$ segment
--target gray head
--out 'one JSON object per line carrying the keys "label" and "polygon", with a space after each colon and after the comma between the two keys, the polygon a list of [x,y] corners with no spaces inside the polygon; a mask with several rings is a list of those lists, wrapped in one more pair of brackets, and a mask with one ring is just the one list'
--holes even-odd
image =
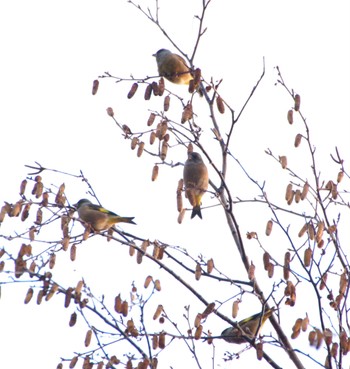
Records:
{"label": "gray head", "polygon": [[152,55],[155,56],[158,60],[158,58],[168,54],[172,54],[170,53],[172,52],[167,49],[162,49],[158,50],[155,54]]}
{"label": "gray head", "polygon": [[76,209],[78,209],[82,206],[84,205],[91,204],[91,201],[87,199],[80,199],[77,203],[73,205]]}
{"label": "gray head", "polygon": [[204,162],[203,161],[200,154],[196,152],[191,152],[189,153],[188,154],[188,160],[198,163]]}

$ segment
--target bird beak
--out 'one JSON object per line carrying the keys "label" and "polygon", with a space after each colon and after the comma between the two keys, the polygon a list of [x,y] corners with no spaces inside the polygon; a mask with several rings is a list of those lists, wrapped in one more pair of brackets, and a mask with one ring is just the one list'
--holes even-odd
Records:
{"label": "bird beak", "polygon": [[156,54],[152,54],[153,57],[156,57]]}

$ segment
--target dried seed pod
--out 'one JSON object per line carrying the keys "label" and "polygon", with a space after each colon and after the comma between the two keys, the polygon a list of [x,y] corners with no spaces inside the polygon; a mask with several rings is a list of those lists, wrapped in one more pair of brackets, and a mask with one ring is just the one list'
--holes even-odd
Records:
{"label": "dried seed pod", "polygon": [[294,109],[295,111],[299,111],[300,107],[300,95],[298,94],[296,94],[294,98]]}
{"label": "dried seed pod", "polygon": [[345,270],[341,275],[340,280],[339,293],[344,295],[347,289],[348,285],[348,280],[347,273]]}
{"label": "dried seed pod", "polygon": [[337,183],[340,183],[342,180],[344,176],[344,172],[342,171],[340,171],[337,176]]}
{"label": "dried seed pod", "polygon": [[182,209],[178,216],[177,220],[179,224],[181,224],[183,220],[185,215],[186,209]]}
{"label": "dried seed pod", "polygon": [[287,114],[287,119],[289,123],[289,124],[293,124],[293,110],[289,110]]}
{"label": "dried seed pod", "polygon": [[348,340],[346,332],[343,330],[340,334],[340,345],[341,351],[344,355],[345,351],[347,353]]}
{"label": "dried seed pod", "polygon": [[328,276],[327,272],[322,275],[320,284],[319,289],[322,290],[326,287],[327,278]]}
{"label": "dried seed pod", "polygon": [[152,275],[151,277],[150,275],[146,277],[144,284],[144,288],[148,288],[149,284],[153,281]]}
{"label": "dried seed pod", "polygon": [[193,144],[190,142],[187,147],[187,152],[188,154],[193,152]]}
{"label": "dried seed pod", "polygon": [[138,88],[138,83],[133,83],[133,84],[130,90],[127,95],[127,98],[130,99],[134,96]]}
{"label": "dried seed pod", "polygon": [[308,337],[309,342],[310,346],[315,346],[316,344],[317,334],[315,330],[311,331],[310,330]]}
{"label": "dried seed pod", "polygon": [[137,253],[136,258],[137,264],[141,264],[143,259],[143,253],[139,250],[137,250]]}
{"label": "dried seed pod", "polygon": [[129,248],[129,254],[131,257],[135,254],[135,250],[136,250],[134,246],[130,245]]}
{"label": "dried seed pod", "polygon": [[69,365],[69,369],[73,369],[75,366],[77,362],[79,357],[77,356],[76,356],[72,358]]}
{"label": "dried seed pod", "polygon": [[270,235],[272,230],[273,224],[272,220],[269,220],[267,223],[265,233],[268,237]]}
{"label": "dried seed pod", "polygon": [[36,219],[34,223],[38,225],[41,225],[42,224],[42,220],[43,214],[41,209],[40,207],[37,211],[36,215]]}
{"label": "dried seed pod", "polygon": [[257,358],[259,361],[262,360],[263,356],[263,342],[258,342],[256,345],[256,350]]}
{"label": "dried seed pod", "polygon": [[329,328],[325,328],[323,332],[323,336],[326,344],[328,346],[330,346],[332,342],[332,336],[333,336],[332,332]]}
{"label": "dried seed pod", "polygon": [[74,243],[71,247],[70,252],[70,259],[71,261],[75,261],[76,257],[76,252],[77,248],[75,244]]}
{"label": "dried seed pod", "polygon": [[77,316],[76,312],[73,312],[70,317],[69,324],[70,327],[73,327],[76,323],[77,320]]}
{"label": "dried seed pod", "polygon": [[311,264],[312,253],[312,249],[309,247],[305,250],[304,255],[304,263],[305,267],[309,267]]}
{"label": "dried seed pod", "polygon": [[120,294],[117,294],[119,295],[115,297],[114,310],[118,313],[122,313],[122,302]]}
{"label": "dried seed pod", "polygon": [[144,148],[145,144],[144,142],[140,142],[138,146],[137,155],[137,157],[140,157],[142,155]]}
{"label": "dried seed pod", "polygon": [[201,267],[199,263],[196,264],[195,273],[195,278],[197,281],[201,278],[202,270],[201,272]]}
{"label": "dried seed pod", "polygon": [[177,208],[178,212],[181,212],[183,209],[183,204],[182,193],[181,191],[177,191],[176,197],[177,201]]}
{"label": "dried seed pod", "polygon": [[1,249],[0,250],[0,259],[5,253],[5,249],[3,248]]}
{"label": "dried seed pod", "polygon": [[283,169],[287,168],[287,157],[285,156],[281,156],[280,155],[279,160]]}
{"label": "dried seed pod", "polygon": [[255,266],[252,261],[251,263],[248,270],[248,278],[249,280],[253,280],[255,277]]}
{"label": "dried seed pod", "polygon": [[157,82],[155,81],[153,81],[152,84],[152,89],[154,96],[158,96],[159,94],[159,87]]}
{"label": "dried seed pod", "polygon": [[268,252],[264,252],[263,257],[263,262],[265,271],[266,270],[268,270],[268,266],[270,263],[270,254]]}
{"label": "dried seed pod", "polygon": [[194,323],[194,327],[197,328],[198,328],[201,322],[202,318],[202,314],[198,313],[196,316]]}
{"label": "dried seed pod", "polygon": [[156,350],[158,347],[158,337],[157,335],[153,335],[152,338],[152,346],[153,350]]}
{"label": "dried seed pod", "polygon": [[124,317],[127,317],[128,313],[128,303],[125,299],[122,303],[121,310],[122,310],[121,312]]}
{"label": "dried seed pod", "polygon": [[19,200],[21,201],[16,202],[12,208],[10,213],[9,216],[12,217],[18,217],[22,209],[23,204],[23,200]]}
{"label": "dried seed pod", "polygon": [[192,119],[193,115],[192,104],[190,103],[188,103],[185,107],[182,114],[181,123],[183,124],[191,119]]}
{"label": "dried seed pod", "polygon": [[90,345],[92,336],[92,331],[93,330],[89,329],[86,334],[84,342],[85,347],[88,347]]}
{"label": "dried seed pod", "polygon": [[160,140],[164,139],[164,137],[166,134],[168,127],[167,122],[168,121],[164,120],[160,123],[159,127],[159,131],[158,136],[159,140]]}
{"label": "dried seed pod", "polygon": [[169,146],[167,142],[163,141],[161,148],[160,158],[164,161],[166,159],[168,148]]}
{"label": "dried seed pod", "polygon": [[159,335],[159,340],[158,344],[160,349],[164,349],[165,347],[165,334],[166,336],[165,332],[161,332]]}
{"label": "dried seed pod", "polygon": [[201,314],[203,319],[204,319],[214,311],[215,307],[215,303],[209,303],[203,313]]}
{"label": "dried seed pod", "polygon": [[150,113],[150,115],[147,122],[147,126],[151,126],[154,122],[156,115],[155,113]]}
{"label": "dried seed pod", "polygon": [[150,134],[150,139],[149,141],[151,145],[155,142],[156,136],[156,132],[152,131]]}
{"label": "dried seed pod", "polygon": [[99,85],[99,80],[94,80],[93,82],[92,91],[92,95],[95,95],[97,93]]}
{"label": "dried seed pod", "polygon": [[165,88],[164,78],[162,76],[159,80],[158,85],[159,92],[158,90],[159,96],[162,96],[164,92]]}
{"label": "dried seed pod", "polygon": [[314,227],[311,221],[310,223],[309,221],[307,230],[309,237],[309,238],[312,242],[315,238],[315,232]]}
{"label": "dried seed pod", "polygon": [[21,196],[24,195],[27,183],[27,180],[25,179],[23,180],[22,181],[20,187],[20,194]]}
{"label": "dried seed pod", "polygon": [[296,331],[300,332],[302,325],[302,323],[303,319],[299,318],[298,318],[295,323],[293,327],[292,328],[293,332],[298,332]]}
{"label": "dried seed pod", "polygon": [[329,234],[335,233],[337,229],[337,227],[334,223],[334,225],[329,226],[327,230]]}
{"label": "dried seed pod", "polygon": [[136,137],[133,137],[131,141],[131,148],[133,151],[136,147],[139,141],[140,140]]}
{"label": "dried seed pod", "polygon": [[69,236],[65,236],[62,240],[61,242],[62,246],[62,249],[65,251],[67,251],[70,243],[70,238]]}
{"label": "dried seed pod", "polygon": [[56,254],[54,253],[52,253],[49,258],[49,268],[52,269],[54,268],[56,259]]}
{"label": "dried seed pod", "polygon": [[159,304],[153,316],[153,320],[154,320],[158,319],[160,315],[163,311],[163,305],[160,304],[160,306]]}
{"label": "dried seed pod", "polygon": [[145,90],[144,99],[146,100],[150,100],[152,92],[152,84],[151,84],[147,85],[147,86]]}
{"label": "dried seed pod", "polygon": [[37,305],[40,305],[42,301],[44,295],[44,291],[42,290],[41,289],[38,293],[37,298]]}
{"label": "dried seed pod", "polygon": [[303,187],[303,189],[301,195],[301,200],[304,200],[305,199],[307,195],[309,190],[309,186],[308,182],[306,182]]}
{"label": "dried seed pod", "polygon": [[123,124],[122,127],[122,129],[126,136],[130,135],[132,134],[131,130],[129,126],[125,124]]}
{"label": "dried seed pod", "polygon": [[48,206],[49,200],[49,194],[48,192],[44,192],[42,196],[42,199],[41,206],[46,207]]}
{"label": "dried seed pod", "polygon": [[316,242],[319,242],[322,238],[324,230],[324,223],[325,222],[322,221],[318,222],[317,227],[316,238]]}
{"label": "dried seed pod", "polygon": [[293,331],[291,337],[292,339],[296,339],[300,334],[300,330],[298,331]]}
{"label": "dried seed pod", "polygon": [[338,352],[339,344],[335,342],[332,344],[331,351],[331,358],[332,356],[335,360],[338,354]]}
{"label": "dried seed pod", "polygon": [[108,115],[111,117],[115,116],[114,115],[114,112],[112,108],[110,107],[109,106],[106,110]]}
{"label": "dried seed pod", "polygon": [[294,194],[294,198],[296,203],[299,203],[301,199],[301,191],[298,189],[297,189]]}
{"label": "dried seed pod", "polygon": [[291,257],[290,252],[286,252],[285,255],[284,260],[283,275],[285,280],[287,280],[289,279],[290,265],[290,259]]}
{"label": "dried seed pod", "polygon": [[301,328],[304,333],[307,329],[309,324],[309,319],[307,315],[303,320],[302,318]]}
{"label": "dried seed pod", "polygon": [[293,187],[291,183],[287,185],[285,196],[285,201],[286,199],[288,203],[293,197]]}
{"label": "dried seed pod", "polygon": [[79,280],[77,283],[76,287],[75,288],[75,292],[76,294],[80,294],[84,285],[84,281],[83,280]]}
{"label": "dried seed pod", "polygon": [[294,145],[295,147],[299,147],[301,142],[302,136],[303,138],[302,134],[298,133],[295,137]]}
{"label": "dried seed pod", "polygon": [[194,336],[195,340],[199,340],[201,337],[203,329],[203,327],[204,326],[200,325],[196,328],[195,334]]}
{"label": "dried seed pod", "polygon": [[65,185],[66,184],[62,183],[59,188],[55,198],[55,203],[60,206],[64,206],[65,200],[64,193],[65,189]]}
{"label": "dried seed pod", "polygon": [[157,291],[161,291],[161,287],[160,280],[158,279],[154,281],[154,286]]}
{"label": "dried seed pod", "polygon": [[5,266],[5,262],[3,261],[1,261],[0,264],[0,272],[2,272],[3,271]]}
{"label": "dried seed pod", "polygon": [[300,230],[298,234],[298,237],[302,237],[308,229],[308,223],[305,223],[301,229]]}
{"label": "dried seed pod", "polygon": [[232,307],[232,317],[235,319],[237,317],[239,308],[239,305],[241,301],[238,299],[234,301]]}
{"label": "dried seed pod", "polygon": [[316,349],[319,349],[322,345],[324,337],[323,338],[323,333],[318,329],[316,329]]}
{"label": "dried seed pod", "polygon": [[74,288],[70,287],[65,291],[65,296],[64,307],[67,308],[69,307],[72,297],[73,289]]}
{"label": "dried seed pod", "polygon": [[25,297],[24,304],[28,304],[31,300],[33,296],[33,288],[30,287],[27,292]]}
{"label": "dried seed pod", "polygon": [[[29,268],[29,272],[33,274],[35,273],[36,264],[35,261],[32,261]],[[31,277],[33,276],[31,275],[30,275]]]}
{"label": "dried seed pod", "polygon": [[333,184],[331,192],[332,198],[333,199],[335,199],[333,200],[337,199],[338,195],[337,186],[337,184]]}
{"label": "dried seed pod", "polygon": [[26,269],[26,261],[22,259],[24,258],[22,256],[18,256],[16,260],[15,261],[15,276],[16,278],[20,278],[22,276]]}
{"label": "dried seed pod", "polygon": [[274,264],[271,263],[271,261],[268,265],[267,271],[268,273],[268,277],[271,278],[273,277],[274,273]]}
{"label": "dried seed pod", "polygon": [[169,110],[170,104],[170,97],[168,94],[166,97],[165,95],[164,102],[164,110],[165,112]]}
{"label": "dried seed pod", "polygon": [[225,106],[222,98],[220,97],[222,96],[218,96],[216,100],[217,107],[219,112],[222,114],[224,114],[225,110]]}
{"label": "dried seed pod", "polygon": [[29,203],[25,204],[24,208],[21,215],[21,221],[23,222],[27,219],[29,215],[29,211],[32,204],[28,202]]}
{"label": "dried seed pod", "polygon": [[189,87],[188,89],[189,93],[193,94],[195,91],[196,90],[194,81],[192,78],[189,82]]}
{"label": "dried seed pod", "polygon": [[214,267],[214,262],[212,258],[210,258],[207,262],[207,273],[209,274],[213,271]]}

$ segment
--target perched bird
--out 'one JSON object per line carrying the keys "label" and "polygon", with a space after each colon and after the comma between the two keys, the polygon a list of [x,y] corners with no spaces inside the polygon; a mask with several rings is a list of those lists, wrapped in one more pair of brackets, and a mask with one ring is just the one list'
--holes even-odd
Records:
{"label": "perched bird", "polygon": [[137,224],[133,222],[134,217],[122,217],[98,205],[92,204],[89,200],[85,199],[80,199],[77,204],[74,204],[78,212],[80,219],[89,224],[90,224],[94,231],[99,231],[106,230],[110,228],[115,224],[121,222],[135,224]]}
{"label": "perched bird", "polygon": [[202,159],[199,153],[193,152],[188,152],[188,158],[185,163],[183,177],[185,188],[185,194],[189,201],[193,207],[191,219],[198,215],[202,219],[201,209],[200,207],[201,203],[201,199],[203,195],[206,191],[208,187],[209,181],[208,172],[207,168]]}
{"label": "perched bird", "polygon": [[166,49],[160,49],[152,56],[155,56],[157,62],[159,75],[164,77],[168,80],[176,84],[184,84],[188,85],[193,78],[190,68],[187,65],[185,60],[181,56],[174,53]]}
{"label": "perched bird", "polygon": [[247,342],[244,337],[246,337],[252,340],[257,336],[260,330],[267,319],[271,316],[275,309],[274,307],[267,310],[263,313],[260,312],[237,323],[237,327],[231,327],[224,330],[221,334],[223,336],[224,340],[231,343],[240,344]]}

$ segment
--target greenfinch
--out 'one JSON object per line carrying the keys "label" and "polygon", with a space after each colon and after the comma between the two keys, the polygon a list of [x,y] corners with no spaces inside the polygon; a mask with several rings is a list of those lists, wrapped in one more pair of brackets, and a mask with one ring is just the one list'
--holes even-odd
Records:
{"label": "greenfinch", "polygon": [[133,222],[134,217],[122,217],[98,205],[93,205],[90,200],[85,199],[81,199],[74,206],[79,214],[79,218],[86,223],[90,224],[94,231],[98,231],[97,232],[109,229],[115,224],[121,222],[135,224],[137,224]]}
{"label": "greenfinch", "polygon": [[202,159],[200,154],[195,152],[188,152],[188,158],[185,163],[183,174],[183,178],[185,187],[185,194],[189,201],[193,207],[191,219],[198,215],[202,220],[201,207],[201,200],[203,195],[207,190],[209,182],[208,172],[207,168]]}
{"label": "greenfinch", "polygon": [[160,49],[152,56],[155,56],[157,62],[159,75],[164,77],[171,82],[178,84],[183,84],[188,85],[193,78],[190,68],[187,65],[185,60],[181,56],[174,53],[166,49]]}
{"label": "greenfinch", "polygon": [[237,323],[237,327],[231,327],[224,330],[221,334],[223,336],[224,340],[231,343],[240,344],[247,342],[244,337],[246,337],[252,340],[257,336],[259,332],[263,325],[266,321],[272,314],[276,308],[272,308],[267,310],[263,313],[261,312],[247,318]]}

